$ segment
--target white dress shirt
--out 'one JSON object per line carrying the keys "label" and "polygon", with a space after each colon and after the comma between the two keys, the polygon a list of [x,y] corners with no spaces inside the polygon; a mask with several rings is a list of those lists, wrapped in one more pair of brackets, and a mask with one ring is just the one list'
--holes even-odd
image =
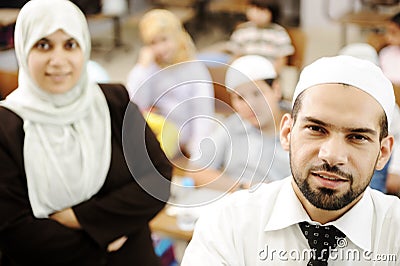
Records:
{"label": "white dress shirt", "polygon": [[[298,225],[302,220],[317,224],[311,220],[296,195],[292,187],[292,176],[282,180],[262,185],[253,192],[241,191],[228,196],[223,204],[218,206],[213,212],[204,213],[197,222],[193,238],[186,249],[181,266],[212,265],[306,265],[311,252],[309,246]],[[346,236],[332,252],[327,265],[400,265],[400,200],[393,196],[389,196],[368,187],[361,200],[340,218],[325,225],[332,224],[342,231]]]}

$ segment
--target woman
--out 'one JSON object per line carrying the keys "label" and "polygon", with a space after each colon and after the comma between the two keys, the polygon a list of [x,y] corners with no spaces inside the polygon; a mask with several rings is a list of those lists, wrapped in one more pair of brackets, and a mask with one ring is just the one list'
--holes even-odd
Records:
{"label": "woman", "polygon": [[2,102],[0,108],[0,190],[0,246],[3,265],[158,265],[158,260],[153,250],[148,223],[162,208],[169,195],[169,183],[171,168],[156,139],[147,126],[136,106],[130,103],[125,88],[120,85],[98,85],[89,81],[87,70],[90,52],[90,35],[84,15],[74,4],[66,0],[35,0],[27,3],[21,10],[16,23],[15,36],[15,47],[19,65],[19,87]]}
{"label": "woman", "polygon": [[175,124],[180,132],[179,137],[179,146],[193,158],[198,154],[200,141],[209,135],[212,129],[211,121],[214,116],[214,94],[211,77],[204,63],[199,61],[194,61],[196,57],[196,50],[191,38],[175,15],[169,11],[161,9],[153,9],[143,16],[139,24],[139,30],[144,45],[141,50],[136,64],[128,75],[127,86],[132,101],[138,104],[141,110],[155,112],[163,116]]}

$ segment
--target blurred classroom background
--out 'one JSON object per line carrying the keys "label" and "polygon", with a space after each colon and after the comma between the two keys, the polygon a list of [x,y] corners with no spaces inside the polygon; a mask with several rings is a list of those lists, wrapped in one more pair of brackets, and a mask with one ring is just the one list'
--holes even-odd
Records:
{"label": "blurred classroom background", "polygon": [[[141,15],[148,10],[155,7],[166,8],[178,15],[193,38],[200,53],[205,51],[209,52],[215,44],[227,40],[237,24],[244,20],[244,13],[246,0],[117,0],[102,0],[102,8],[100,2],[83,0],[74,0],[87,11],[90,30],[92,34],[93,48],[92,59],[105,69],[108,74],[107,80],[114,82],[126,83],[127,74],[135,64],[140,45],[137,27]],[[347,43],[371,41],[380,43],[379,36],[382,32],[384,20],[399,10],[398,0],[327,0],[323,1],[315,0],[280,0],[281,15],[280,24],[288,28],[296,48],[295,61],[283,73],[282,84],[285,95],[289,97],[297,78],[298,71],[305,65],[322,56],[334,55]],[[1,0],[0,7],[0,70],[13,72],[17,70],[17,64],[10,41],[10,31],[19,8],[9,9],[22,4],[27,1],[7,1]],[[376,41],[370,36],[378,36]]]}

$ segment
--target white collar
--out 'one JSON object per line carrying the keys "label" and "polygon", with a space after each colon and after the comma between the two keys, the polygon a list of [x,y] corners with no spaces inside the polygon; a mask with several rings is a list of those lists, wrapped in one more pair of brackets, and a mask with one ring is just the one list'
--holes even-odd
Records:
{"label": "white collar", "polygon": [[[339,229],[355,244],[364,250],[371,250],[371,235],[365,232],[371,232],[373,220],[373,205],[370,193],[370,188],[368,187],[360,201],[356,204],[340,218],[334,221],[327,223],[333,225]],[[293,178],[292,177],[286,179],[278,195],[269,219],[264,230],[269,231],[280,230],[303,221],[306,221],[314,224],[317,222],[312,221],[294,192],[291,182]]]}

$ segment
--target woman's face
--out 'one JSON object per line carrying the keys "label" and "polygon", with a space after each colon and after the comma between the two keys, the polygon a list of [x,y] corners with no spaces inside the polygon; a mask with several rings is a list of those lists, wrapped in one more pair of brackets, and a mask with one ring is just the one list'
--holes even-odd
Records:
{"label": "woman's face", "polygon": [[178,43],[175,38],[172,34],[164,33],[158,35],[151,41],[150,46],[154,54],[156,61],[163,64],[168,64],[173,63],[173,61],[178,51]]}
{"label": "woman's face", "polygon": [[62,30],[59,30],[41,39],[32,47],[28,56],[28,66],[30,75],[32,76],[38,86],[43,90],[50,93],[58,94],[67,92],[75,86],[80,78],[84,64],[84,56],[81,48],[76,40]]}

